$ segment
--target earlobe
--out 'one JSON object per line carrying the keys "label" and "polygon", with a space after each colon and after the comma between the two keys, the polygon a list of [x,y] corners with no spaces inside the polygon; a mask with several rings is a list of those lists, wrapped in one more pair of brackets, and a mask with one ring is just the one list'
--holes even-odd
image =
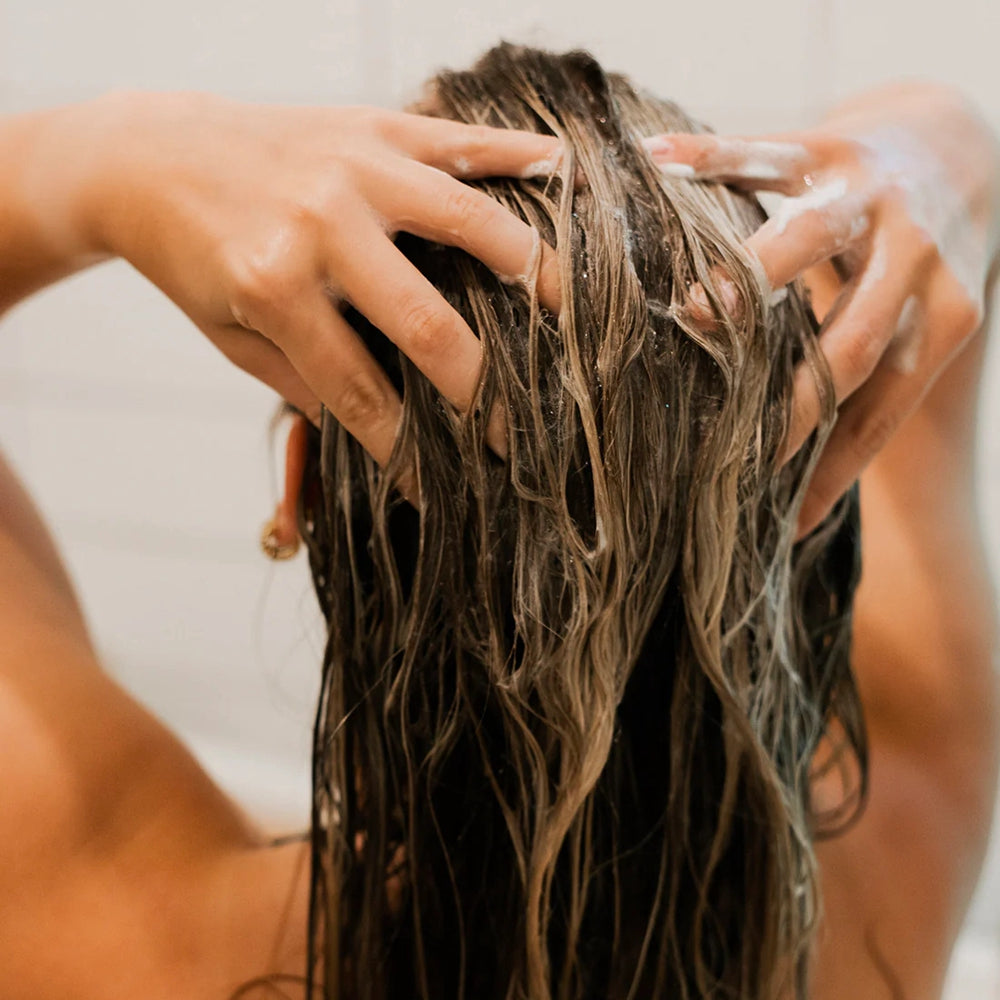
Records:
{"label": "earlobe", "polygon": [[284,492],[276,508],[274,516],[264,525],[261,535],[261,547],[266,555],[273,560],[284,560],[292,558],[297,553],[300,543],[296,514],[305,466],[309,421],[303,414],[294,413],[286,445],[285,475]]}

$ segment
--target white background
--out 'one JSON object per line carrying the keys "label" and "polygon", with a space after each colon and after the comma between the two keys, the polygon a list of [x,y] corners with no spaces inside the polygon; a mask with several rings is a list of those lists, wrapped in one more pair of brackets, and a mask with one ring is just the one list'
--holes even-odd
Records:
{"label": "white background", "polygon": [[[108,668],[182,736],[223,786],[276,831],[307,825],[309,732],[322,640],[303,559],[274,567],[257,553],[257,532],[273,506],[276,479],[267,430],[274,396],[229,366],[173,307],[124,264],[110,264],[66,282],[11,312],[0,331],[0,441],[38,498],[62,545]],[[274,101],[405,103],[436,68],[463,65],[501,38],[558,48],[580,46],[724,131],[776,130],[809,124],[832,101],[877,81],[903,75],[935,77],[961,85],[1000,128],[1000,6],[996,0],[957,0],[925,6],[908,0],[739,0],[683,2],[568,0],[453,3],[405,0],[179,0],[157,5],[124,0],[2,0],[0,7],[0,113],[78,100],[118,87],[207,89],[242,98]],[[1000,997],[1000,847],[993,854],[953,970],[950,997]],[[1000,567],[1000,529],[991,522],[1000,510],[1000,355],[994,335],[983,406],[981,499],[995,567]]]}

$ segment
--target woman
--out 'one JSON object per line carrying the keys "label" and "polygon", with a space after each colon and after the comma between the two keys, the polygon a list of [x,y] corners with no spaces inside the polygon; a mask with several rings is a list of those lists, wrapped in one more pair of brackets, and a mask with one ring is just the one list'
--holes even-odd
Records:
{"label": "woman", "polygon": [[[849,833],[818,848],[827,911],[814,973],[815,994],[832,997],[874,994],[889,978],[909,996],[934,996],[981,857],[995,780],[995,716],[990,657],[994,616],[971,508],[971,394],[982,344],[976,342],[931,383],[978,325],[985,273],[996,248],[985,239],[997,212],[989,182],[997,165],[989,133],[950,93],[925,91],[873,95],[864,112],[845,110],[821,130],[788,140],[797,157],[758,166],[773,146],[704,149],[697,138],[652,148],[653,157],[735,181],[823,191],[760,229],[753,247],[772,288],[780,288],[803,267],[836,255],[849,287],[824,335],[838,401],[847,400],[801,528],[812,528],[904,414],[925,396],[919,410],[872,464],[863,483],[866,574],[856,600],[854,667],[867,717],[872,762],[868,809]],[[127,257],[177,301],[224,351],[314,418],[319,399],[381,465],[389,462],[401,406],[397,391],[328,300],[348,301],[394,342],[460,411],[471,406],[477,389],[479,345],[468,326],[397,253],[385,235],[400,230],[467,248],[502,276],[537,272],[537,300],[553,313],[562,306],[558,259],[525,223],[441,174],[552,173],[566,153],[550,138],[372,113],[237,108],[204,98],[117,98],[4,123],[3,282],[5,305],[109,252]],[[4,774],[0,953],[10,996],[227,995],[258,973],[302,974],[305,951],[306,874],[302,846],[267,847],[165,731],[101,674],[57,557],[23,494],[6,475],[4,538]],[[750,311],[745,294],[706,273],[682,306],[706,330]],[[919,294],[921,340],[911,364],[895,338],[900,287]],[[906,189],[935,192],[950,183],[962,207],[937,232]],[[815,409],[805,377],[788,450],[808,434]],[[840,292],[835,274],[812,274],[814,301],[824,313]],[[426,486],[396,462],[399,484],[418,503]],[[492,414],[481,433],[500,454],[509,444]],[[935,468],[934,489],[915,488],[914,462]],[[972,158],[951,160],[956,132]],[[877,124],[898,142],[874,141]],[[900,145],[914,158],[898,172]],[[820,780],[815,795],[841,797]]]}

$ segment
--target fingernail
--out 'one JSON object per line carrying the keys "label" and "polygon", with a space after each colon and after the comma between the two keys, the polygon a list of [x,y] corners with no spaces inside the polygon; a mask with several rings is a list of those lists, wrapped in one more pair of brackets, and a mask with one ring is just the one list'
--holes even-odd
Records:
{"label": "fingernail", "polygon": [[414,509],[419,511],[420,507],[420,492],[418,487],[415,469],[411,465],[399,474],[394,484],[403,497],[407,500]]}
{"label": "fingernail", "polygon": [[[565,147],[560,146],[559,151],[552,156],[534,161],[522,169],[518,176],[522,179],[529,179],[548,178],[557,173],[562,167],[565,154]],[[577,166],[574,175],[574,189],[579,189],[586,186],[586,178],[581,168]]]}
{"label": "fingernail", "polygon": [[737,320],[741,318],[743,313],[743,307],[742,296],[733,282],[725,276],[719,276],[717,280],[717,290],[725,310],[730,317]]}
{"label": "fingernail", "polygon": [[675,152],[675,143],[670,139],[663,135],[656,135],[643,138],[641,142],[644,147],[649,153],[655,157],[671,157]]}
{"label": "fingernail", "polygon": [[520,179],[531,179],[550,176],[558,167],[561,160],[561,155],[555,156],[534,161],[523,168],[519,175]]}
{"label": "fingernail", "polygon": [[552,252],[544,255],[540,269],[536,286],[539,302],[553,314],[558,315],[562,306],[560,265],[556,254]]}
{"label": "fingernail", "polygon": [[485,440],[488,445],[501,460],[506,460],[508,452],[506,428],[500,406],[495,404],[490,415],[485,432]]}
{"label": "fingernail", "polygon": [[695,177],[695,171],[693,167],[687,164],[670,162],[658,162],[657,167],[662,174],[672,177],[690,179]]}
{"label": "fingernail", "polygon": [[561,143],[553,153],[530,163],[523,168],[519,175],[520,179],[528,179],[551,176],[562,166],[565,153],[565,146]]}
{"label": "fingernail", "polygon": [[[691,320],[700,326],[709,328],[714,327],[718,319],[712,304],[702,283],[697,282],[689,286],[686,311]],[[734,321],[739,321],[743,315],[743,299],[735,284],[722,274],[716,273],[714,287],[726,315]]]}
{"label": "fingernail", "polygon": [[676,161],[677,151],[675,143],[670,139],[664,136],[653,136],[642,139],[642,144],[650,154],[662,174],[672,177],[686,179],[694,178],[696,174],[694,167],[687,163]]}
{"label": "fingernail", "polygon": [[706,291],[701,283],[695,283],[690,286],[688,293],[687,313],[697,322],[704,322],[712,319],[712,309]]}

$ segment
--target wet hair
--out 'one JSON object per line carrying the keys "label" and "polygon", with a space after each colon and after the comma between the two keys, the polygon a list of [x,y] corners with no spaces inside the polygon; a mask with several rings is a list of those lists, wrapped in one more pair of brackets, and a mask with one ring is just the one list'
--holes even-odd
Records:
{"label": "wet hair", "polygon": [[[557,318],[539,304],[532,282],[508,285],[464,252],[401,235],[397,243],[483,341],[484,365],[473,410],[460,415],[383,335],[355,313],[349,318],[403,395],[402,426],[389,467],[382,471],[328,412],[311,438],[299,518],[328,635],[315,733],[310,977],[320,994],[345,1000],[530,1000],[805,997],[819,905],[814,839],[857,808],[866,772],[864,727],[849,662],[851,601],[859,570],[856,492],[847,496],[809,539],[794,542],[804,483],[833,418],[832,381],[817,347],[817,324],[799,287],[777,302],[741,243],[765,218],[755,199],[720,186],[664,177],[639,144],[642,135],[701,128],[674,105],[643,94],[580,51],[561,55],[501,44],[467,71],[440,74],[420,110],[436,116],[557,135],[569,152],[554,179],[488,179],[475,184],[528,222],[557,250],[563,305]],[[780,464],[796,367],[811,369],[824,403],[824,424],[790,463]],[[810,792],[821,741],[852,762],[857,785],[832,814],[817,815]],[[496,406],[506,417],[510,455],[502,462],[484,444],[485,416]],[[693,282],[701,282],[717,318],[695,323],[686,307]],[[409,466],[418,472],[419,512],[396,494],[391,483]],[[721,275],[738,291],[741,309],[724,309]]]}

